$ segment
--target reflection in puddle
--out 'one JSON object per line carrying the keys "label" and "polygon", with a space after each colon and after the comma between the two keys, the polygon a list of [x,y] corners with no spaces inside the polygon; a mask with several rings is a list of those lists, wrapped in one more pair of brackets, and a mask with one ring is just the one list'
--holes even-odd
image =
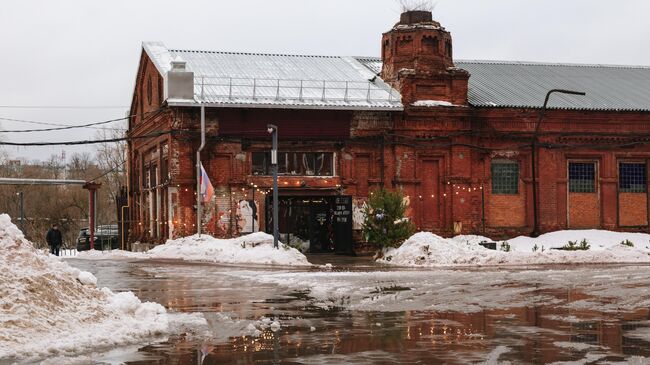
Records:
{"label": "reflection in puddle", "polygon": [[73,265],[96,274],[100,284],[116,290],[132,290],[142,299],[162,303],[172,312],[202,312],[208,328],[181,328],[165,341],[140,347],[135,351],[124,348],[121,355],[95,355],[91,358],[97,363],[170,364],[324,364],[339,363],[372,364],[489,363],[536,364],[573,361],[584,363],[612,363],[628,361],[649,361],[650,355],[650,274],[646,267],[594,267],[571,270],[496,270],[474,271],[450,270],[421,271],[335,272],[305,271],[284,272],[260,269],[243,270],[206,265],[160,263],[92,262],[72,260]]}

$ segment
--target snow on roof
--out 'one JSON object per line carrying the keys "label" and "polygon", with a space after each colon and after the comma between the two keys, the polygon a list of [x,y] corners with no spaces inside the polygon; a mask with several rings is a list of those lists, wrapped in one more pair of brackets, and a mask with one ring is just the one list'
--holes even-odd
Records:
{"label": "snow on roof", "polygon": [[[225,106],[385,110],[403,110],[399,91],[393,89],[377,76],[382,70],[382,59],[374,57],[345,57],[176,50],[169,50],[161,42],[145,42],[143,47],[163,76],[169,71],[171,61],[177,57],[187,62],[187,68],[195,73],[195,98],[219,106]],[[650,111],[650,67],[634,66],[594,65],[504,61],[455,60],[455,65],[470,72],[468,97],[470,105],[480,107],[540,108],[545,96],[550,89],[566,89],[586,92],[586,96],[555,94],[549,101],[548,108],[584,110]]]}
{"label": "snow on roof", "polygon": [[195,74],[195,101],[173,101],[175,105],[193,105],[202,100],[208,104],[227,107],[228,106],[302,108],[316,108],[350,110],[403,110],[400,93],[393,89],[354,57],[318,56],[179,50],[169,50],[160,42],[146,42],[142,46],[160,73],[164,76],[171,68],[170,64],[172,60],[179,58],[187,62],[187,69]]}

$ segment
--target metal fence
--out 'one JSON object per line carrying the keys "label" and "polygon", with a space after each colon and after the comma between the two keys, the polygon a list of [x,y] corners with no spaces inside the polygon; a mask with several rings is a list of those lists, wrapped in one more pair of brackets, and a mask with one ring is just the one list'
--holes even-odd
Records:
{"label": "metal fence", "polygon": [[386,102],[391,103],[400,101],[400,97],[397,92],[385,84],[372,81],[348,81],[314,80],[260,78],[241,78],[203,75],[195,76],[195,94],[203,96],[207,102],[214,98],[223,99],[249,99],[286,100],[334,102]]}

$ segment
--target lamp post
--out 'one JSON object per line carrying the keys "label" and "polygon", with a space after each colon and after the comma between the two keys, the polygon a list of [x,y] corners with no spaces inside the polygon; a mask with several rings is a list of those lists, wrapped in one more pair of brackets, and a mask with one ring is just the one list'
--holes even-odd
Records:
{"label": "lamp post", "polygon": [[536,238],[540,233],[539,227],[538,208],[537,176],[536,171],[537,168],[536,163],[536,154],[538,134],[541,122],[542,122],[548,103],[550,96],[554,93],[558,93],[585,96],[585,92],[574,91],[561,89],[553,89],[547,92],[544,103],[540,112],[535,127],[531,147],[531,159],[532,177],[533,199],[533,213],[534,227],[531,236]]}
{"label": "lamp post", "polygon": [[278,160],[277,156],[278,140],[278,127],[272,124],[267,124],[267,130],[272,136],[271,164],[273,173],[273,210],[272,214],[273,226],[274,248],[279,248],[278,239],[279,232],[278,225]]}

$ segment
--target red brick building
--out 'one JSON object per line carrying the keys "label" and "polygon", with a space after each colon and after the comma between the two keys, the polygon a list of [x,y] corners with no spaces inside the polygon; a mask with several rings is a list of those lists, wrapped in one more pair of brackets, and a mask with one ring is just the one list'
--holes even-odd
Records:
{"label": "red brick building", "polygon": [[[409,214],[419,229],[449,235],[459,232],[483,234],[498,237],[532,233],[536,222],[541,232],[569,228],[595,228],[648,231],[647,163],[650,155],[650,68],[644,67],[453,60],[452,36],[426,12],[407,12],[381,39],[382,59],[170,50],[159,43],[144,43],[131,109],[129,157],[131,240],[162,241],[167,238],[195,233],[195,153],[199,144],[200,103],[206,105],[207,143],[201,158],[216,193],[204,211],[205,230],[220,237],[258,230],[267,230],[270,201],[266,192],[273,186],[269,173],[270,136],[265,129],[268,122],[279,128],[280,199],[280,231],[310,240],[313,251],[332,249],[331,223],[337,196],[353,198],[354,230],[360,229],[360,207],[375,188],[402,189],[409,203]],[[586,92],[585,96],[554,93],[544,113],[541,108],[548,90],[565,89]],[[535,139],[538,203],[533,200],[532,148]]]}

